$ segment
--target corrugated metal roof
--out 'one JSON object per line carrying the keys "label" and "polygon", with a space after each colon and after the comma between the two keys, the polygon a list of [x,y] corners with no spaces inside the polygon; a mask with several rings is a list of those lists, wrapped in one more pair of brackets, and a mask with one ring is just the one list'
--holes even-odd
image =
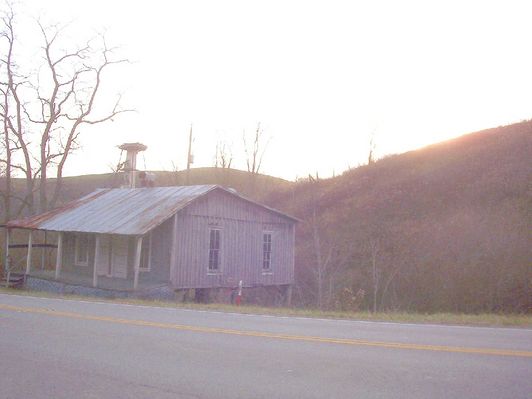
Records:
{"label": "corrugated metal roof", "polygon": [[295,221],[296,219],[266,206],[256,203],[233,192],[216,185],[201,185],[197,186],[188,186],[124,189],[99,189],[84,197],[68,203],[61,207],[39,215],[6,223],[8,227],[57,231],[84,232],[107,234],[140,235],[145,234],[162,223],[196,199],[215,189],[223,190],[244,200],[250,202]]}

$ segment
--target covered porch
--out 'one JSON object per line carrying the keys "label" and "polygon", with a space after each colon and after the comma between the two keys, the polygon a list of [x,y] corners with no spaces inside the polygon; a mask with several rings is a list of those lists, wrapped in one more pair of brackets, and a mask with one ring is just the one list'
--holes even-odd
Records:
{"label": "covered porch", "polygon": [[[51,285],[45,282],[54,282],[58,285],[79,286],[117,292],[142,291],[150,290],[169,285],[167,273],[161,270],[160,258],[152,262],[153,255],[151,233],[146,236],[114,236],[99,234],[40,231],[36,229],[27,229],[7,228],[6,275],[11,272],[24,274],[26,281],[42,280],[37,286]],[[17,251],[16,262],[12,260],[11,251]],[[42,232],[47,239],[44,244],[40,243]],[[44,246],[49,253],[44,257]],[[34,253],[38,249],[41,253]]]}

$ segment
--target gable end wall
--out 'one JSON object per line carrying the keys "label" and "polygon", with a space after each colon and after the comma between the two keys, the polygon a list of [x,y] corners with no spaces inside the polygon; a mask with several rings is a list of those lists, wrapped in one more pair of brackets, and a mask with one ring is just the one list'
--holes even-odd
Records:
{"label": "gable end wall", "polygon": [[[293,284],[294,276],[294,222],[260,206],[243,200],[223,191],[214,191],[199,199],[178,213],[176,244],[176,267],[171,276],[172,282],[176,288],[194,288],[235,287],[241,279],[245,286],[276,285]],[[209,234],[210,228],[220,228],[222,237],[221,266],[219,273],[208,273]],[[263,235],[265,231],[272,232],[272,271],[264,272],[262,268],[263,248]]]}

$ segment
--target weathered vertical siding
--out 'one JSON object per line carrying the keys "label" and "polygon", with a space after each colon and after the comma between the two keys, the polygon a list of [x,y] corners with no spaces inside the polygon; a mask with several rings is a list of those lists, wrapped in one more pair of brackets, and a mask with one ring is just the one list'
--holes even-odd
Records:
{"label": "weathered vertical siding", "polygon": [[[259,206],[235,197],[225,192],[212,192],[187,207],[178,214],[178,230],[176,240],[176,267],[170,279],[176,288],[184,288],[235,287],[241,279],[245,286],[293,284],[294,274],[294,222]],[[221,232],[221,262],[219,272],[211,273],[208,269],[209,235],[210,228],[219,228]],[[262,268],[263,250],[263,232],[272,232],[272,253],[271,270],[265,273]]]}

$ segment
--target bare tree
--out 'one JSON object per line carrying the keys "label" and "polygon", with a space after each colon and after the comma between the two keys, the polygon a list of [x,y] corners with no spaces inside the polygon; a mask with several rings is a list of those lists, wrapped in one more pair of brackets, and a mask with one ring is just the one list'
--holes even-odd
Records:
{"label": "bare tree", "polygon": [[312,236],[315,255],[315,263],[314,272],[317,288],[317,305],[320,310],[323,309],[324,301],[324,291],[327,273],[331,262],[333,247],[329,246],[324,256],[323,251],[323,245],[316,215],[316,210],[314,207],[312,218]]}
{"label": "bare tree", "polygon": [[191,164],[194,162],[192,150],[193,136],[193,126],[191,123],[189,133],[188,149],[187,156],[186,177],[186,185],[190,185],[190,174]]}
{"label": "bare tree", "polygon": [[[0,90],[3,100],[0,109],[0,115],[2,119],[4,156],[1,161],[5,166],[5,182],[6,186],[3,195],[5,207],[5,217],[7,221],[12,215],[11,207],[13,196],[11,178],[15,169],[22,172],[26,179],[26,193],[21,202],[23,207],[28,204],[31,209],[33,205],[33,192],[34,182],[31,170],[31,156],[23,132],[23,103],[19,95],[19,90],[27,81],[27,77],[20,74],[18,66],[14,60],[15,37],[14,26],[15,14],[11,6],[2,16],[0,37],[2,41],[1,45],[5,47],[5,55],[0,59],[1,67]],[[16,151],[22,151],[24,163],[20,164],[13,163],[13,157]]]}
{"label": "bare tree", "polygon": [[[111,66],[128,62],[126,59],[114,57],[117,49],[108,46],[104,35],[99,35],[80,46],[69,48],[61,40],[66,34],[66,26],[55,25],[47,26],[38,21],[39,32],[42,40],[42,62],[35,73],[25,73],[17,63],[15,50],[18,43],[16,31],[16,17],[13,7],[9,7],[2,19],[2,37],[8,50],[1,58],[2,67],[0,81],[3,99],[0,116],[3,120],[3,142],[8,143],[9,151],[5,151],[6,155],[17,153],[18,157],[4,160],[9,166],[11,174],[15,169],[23,174],[27,187],[21,205],[28,208],[30,213],[34,212],[34,193],[38,190],[39,210],[44,211],[55,205],[61,192],[63,172],[70,154],[80,147],[81,127],[106,122],[129,110],[121,107],[121,95],[117,96],[106,112],[101,110],[103,102],[101,96],[102,78]],[[55,185],[51,191],[48,182],[51,173],[55,180]]]}
{"label": "bare tree", "polygon": [[336,292],[338,287],[335,280],[340,270],[347,262],[347,252],[344,244],[330,228],[330,220],[328,220],[327,215],[322,212],[319,205],[320,200],[319,195],[321,182],[316,172],[316,179],[310,175],[308,180],[312,182],[311,197],[312,214],[309,223],[313,253],[314,257],[314,262],[310,262],[310,268],[312,272],[316,286],[316,302],[317,306],[320,310],[333,305]]}
{"label": "bare tree", "polygon": [[376,146],[375,135],[376,131],[374,129],[370,134],[369,138],[369,142],[368,159],[368,165],[374,164],[375,160],[375,154]]}
{"label": "bare tree", "polygon": [[378,217],[372,220],[372,224],[360,227],[362,235],[361,248],[363,259],[363,263],[369,264],[369,283],[371,287],[372,296],[371,301],[371,308],[374,313],[382,309],[387,302],[394,308],[393,298],[388,298],[389,289],[395,280],[398,274],[401,270],[407,256],[406,250],[401,250],[397,248],[398,244],[405,233],[397,230],[381,221],[380,222]]}
{"label": "bare tree", "polygon": [[216,146],[215,163],[215,167],[217,168],[219,167],[223,169],[230,169],[233,159],[233,155],[231,145],[222,140],[217,142]]}
{"label": "bare tree", "polygon": [[269,142],[269,140],[265,140],[264,135],[264,131],[261,127],[260,122],[259,122],[256,129],[251,144],[246,139],[246,134],[244,130],[243,137],[244,147],[245,151],[246,159],[247,170],[253,175],[259,174],[260,169],[262,165],[262,161]]}
{"label": "bare tree", "polygon": [[368,247],[369,257],[371,269],[372,293],[373,293],[372,308],[373,313],[376,313],[378,308],[377,297],[381,275],[381,271],[378,264],[379,259],[378,259],[380,248],[380,243],[378,238],[372,237],[368,241]]}
{"label": "bare tree", "polygon": [[[11,204],[12,188],[11,173],[12,169],[11,166],[12,148],[8,125],[6,118],[3,118],[2,130],[3,138],[1,143],[0,162],[0,177],[4,177],[4,186],[0,191],[4,205],[4,212],[3,216],[5,222],[10,219],[11,211]],[[0,106],[0,111],[2,115],[8,114],[9,108],[9,99],[7,91],[4,87],[0,86],[0,92],[2,96],[2,102]],[[8,57],[9,59],[11,50],[9,48],[8,53]]]}
{"label": "bare tree", "polygon": [[172,168],[171,169],[171,180],[173,185],[178,186],[181,184],[180,172],[177,163],[172,160],[171,163]]}

